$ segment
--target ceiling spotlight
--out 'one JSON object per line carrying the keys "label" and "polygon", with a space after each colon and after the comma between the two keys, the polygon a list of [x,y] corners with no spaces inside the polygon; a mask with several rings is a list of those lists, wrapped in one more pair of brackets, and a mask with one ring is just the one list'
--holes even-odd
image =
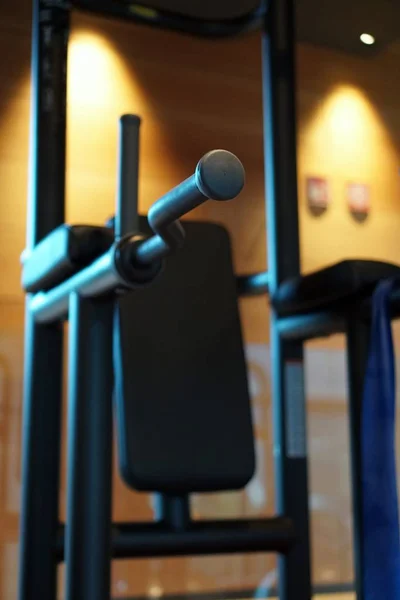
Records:
{"label": "ceiling spotlight", "polygon": [[374,36],[368,33],[362,33],[360,36],[360,41],[367,45],[372,45],[375,43],[375,39]]}

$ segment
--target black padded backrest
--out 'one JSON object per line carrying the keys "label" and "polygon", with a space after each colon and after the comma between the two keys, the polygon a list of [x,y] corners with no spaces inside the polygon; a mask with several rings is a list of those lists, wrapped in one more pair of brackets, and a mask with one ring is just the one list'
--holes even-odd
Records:
{"label": "black padded backrest", "polygon": [[184,249],[168,259],[165,270],[150,287],[123,296],[119,301],[115,345],[116,404],[120,469],[126,482],[137,490],[179,493],[239,489],[248,482],[254,472],[254,443],[245,362],[237,303],[236,282],[232,267],[229,236],[221,226],[205,223],[185,223],[187,237]]}

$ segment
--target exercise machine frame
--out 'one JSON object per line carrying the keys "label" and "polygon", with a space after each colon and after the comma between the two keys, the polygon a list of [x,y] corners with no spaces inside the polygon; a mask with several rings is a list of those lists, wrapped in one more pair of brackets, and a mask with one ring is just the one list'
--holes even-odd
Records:
{"label": "exercise machine frame", "polygon": [[[277,496],[277,509],[280,516],[259,520],[197,522],[191,524],[187,498],[163,498],[162,519],[158,522],[141,524],[130,523],[111,526],[111,460],[109,450],[112,438],[112,325],[113,301],[111,297],[86,298],[71,292],[69,307],[70,352],[69,452],[84,446],[82,454],[72,458],[76,465],[74,475],[81,483],[81,500],[69,498],[68,533],[58,519],[60,467],[63,319],[57,318],[49,322],[38,321],[29,296],[26,305],[25,372],[23,437],[23,461],[19,592],[19,600],[55,600],[57,587],[57,562],[66,557],[67,599],[104,600],[110,595],[110,558],[118,558],[239,552],[274,551],[281,553],[280,590],[282,600],[307,600],[311,597],[307,473],[306,453],[290,457],[286,430],[288,403],[289,371],[284,365],[295,365],[300,404],[301,428],[304,424],[304,396],[301,377],[302,341],[283,340],[279,334],[276,317],[272,318],[272,351],[274,358],[274,416]],[[65,171],[67,55],[71,6],[65,1],[33,0],[31,151],[27,243],[27,253],[65,220]],[[266,181],[268,190],[269,268],[268,287],[272,290],[287,277],[299,274],[298,220],[297,215],[293,24],[293,0],[281,0],[272,4],[264,20],[263,55]],[[233,34],[248,27],[249,23],[235,22],[232,29],[214,27],[204,35]],[[91,342],[96,344],[97,353],[90,353]],[[90,485],[87,479],[88,463],[90,467]],[[249,277],[247,288],[255,282]],[[84,572],[78,567],[86,563]]]}
{"label": "exercise machine frame", "polygon": [[[81,483],[82,499],[70,499],[69,506],[80,506],[81,512],[68,514],[76,529],[69,534],[58,518],[60,466],[63,319],[41,322],[32,306],[32,298],[28,296],[26,306],[25,368],[21,531],[19,600],[52,600],[56,599],[57,563],[67,558],[67,599],[104,600],[109,597],[109,559],[157,556],[172,556],[240,552],[271,551],[280,552],[279,591],[281,600],[311,600],[311,580],[303,343],[305,339],[339,331],[348,331],[348,340],[351,345],[355,328],[362,329],[368,338],[368,318],[353,319],[330,313],[282,319],[271,308],[271,342],[273,397],[276,505],[278,516],[260,520],[191,522],[188,498],[162,498],[162,513],[159,522],[111,524],[111,466],[109,449],[112,439],[110,398],[112,393],[112,298],[106,295],[96,299],[82,297],[73,291],[69,301],[70,354],[70,448],[84,447],[84,460],[77,457],[75,474]],[[273,293],[284,280],[300,275],[299,228],[297,194],[296,149],[294,0],[272,0],[267,8],[246,18],[227,23],[198,24],[193,21],[169,24],[176,29],[210,37],[235,34],[261,24],[262,32],[262,63],[268,258],[269,272],[237,278],[241,295]],[[28,252],[65,220],[65,156],[67,55],[71,4],[60,0],[33,0],[31,149],[27,245]],[[359,365],[351,363],[351,406],[359,405],[362,386]],[[360,527],[357,489],[359,466],[356,450],[353,454],[353,489],[356,527]],[[355,412],[351,424],[351,438],[358,436],[359,416]],[[361,552],[356,542],[356,580],[360,582]],[[85,478],[88,463],[91,467],[91,486]],[[96,344],[97,356],[90,354],[90,343]],[[350,351],[350,356],[358,356],[363,364],[366,356]],[[160,17],[153,25],[170,26]],[[84,559],[88,567],[82,573],[78,566]],[[130,215],[121,211],[119,217],[129,219]],[[140,15],[132,15],[133,20],[141,21]]]}

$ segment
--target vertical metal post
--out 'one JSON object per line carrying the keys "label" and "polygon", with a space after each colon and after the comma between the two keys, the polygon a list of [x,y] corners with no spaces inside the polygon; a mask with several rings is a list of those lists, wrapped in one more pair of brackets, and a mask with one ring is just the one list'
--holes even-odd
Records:
{"label": "vertical metal post", "polygon": [[350,449],[351,461],[351,484],[352,498],[353,532],[354,573],[356,600],[365,600],[365,592],[363,588],[363,553],[364,535],[363,524],[361,440],[362,407],[365,375],[368,357],[371,328],[370,320],[362,319],[358,314],[352,314],[348,320],[347,329],[347,355],[349,402]]}
{"label": "vertical metal post", "polygon": [[70,14],[68,9],[60,8],[61,2],[45,2],[41,0],[34,0],[33,5],[31,93],[31,123],[27,241],[28,250],[35,245],[53,229],[65,221],[65,208],[64,195],[65,183],[66,121],[67,65],[67,56]]}
{"label": "vertical metal post", "polygon": [[159,509],[158,519],[171,528],[177,530],[184,530],[188,528],[191,522],[189,495],[173,496],[165,494],[160,494],[159,497],[160,511]]}
{"label": "vertical metal post", "polygon": [[66,600],[110,600],[112,458],[112,410],[113,376],[112,348],[114,300],[112,296],[98,299],[84,299],[73,293],[70,298],[69,319],[69,404],[68,427],[68,479],[67,518],[65,537],[66,567]]}
{"label": "vertical metal post", "polygon": [[[55,551],[58,516],[58,502],[61,424],[62,353],[62,325],[38,326],[30,313],[28,298],[26,316],[24,394],[22,489],[20,539],[19,600],[54,600],[56,596],[56,558]],[[28,251],[53,229],[64,221],[65,156],[67,46],[69,27],[69,11],[65,8],[53,6],[50,2],[35,0],[33,5],[32,68],[32,97],[29,194],[27,232],[27,247]]]}
{"label": "vertical metal post", "polygon": [[139,141],[140,117],[133,115],[124,115],[120,118],[119,125],[119,146],[117,192],[115,222],[115,237],[118,239],[130,233],[139,231],[138,216],[138,183],[139,161]]}
{"label": "vertical metal post", "polygon": [[[297,194],[295,82],[295,49],[294,0],[271,0],[265,23],[262,46],[263,58],[263,90],[267,227],[269,277],[269,289],[272,297],[281,281],[300,274],[298,201]],[[271,307],[271,333],[272,389],[274,416],[274,444],[277,511],[294,520],[298,542],[288,554],[280,558],[279,569],[279,595],[282,600],[309,600],[311,596],[311,582],[307,460],[306,441],[306,414],[304,388],[303,346],[301,342],[285,341],[279,337],[278,316]]]}

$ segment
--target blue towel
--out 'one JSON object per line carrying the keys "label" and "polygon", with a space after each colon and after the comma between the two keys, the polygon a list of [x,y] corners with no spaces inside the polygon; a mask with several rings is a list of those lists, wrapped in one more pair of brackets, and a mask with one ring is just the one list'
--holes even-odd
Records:
{"label": "blue towel", "polygon": [[362,478],[364,545],[363,552],[364,566],[363,573],[365,600],[400,600],[400,550],[399,517],[396,477],[395,436],[395,363],[389,306],[389,297],[396,281],[387,279],[378,286],[373,296],[372,328],[363,399],[362,426]]}

